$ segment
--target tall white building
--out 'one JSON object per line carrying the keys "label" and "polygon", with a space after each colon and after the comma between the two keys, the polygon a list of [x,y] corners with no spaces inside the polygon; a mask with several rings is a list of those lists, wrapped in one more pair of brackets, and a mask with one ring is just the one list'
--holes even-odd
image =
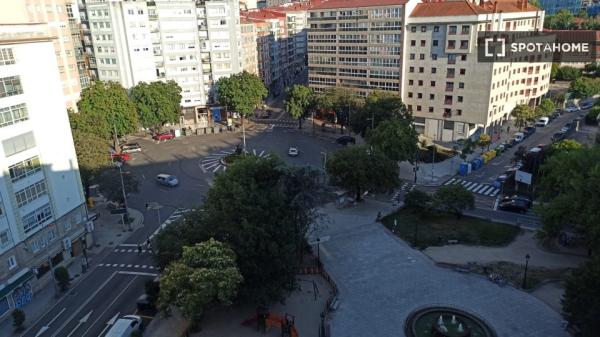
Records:
{"label": "tall white building", "polygon": [[67,263],[75,255],[81,254],[85,232],[86,209],[70,127],[64,101],[63,88],[55,54],[54,41],[46,24],[16,24],[12,25],[0,25],[0,317],[7,314],[12,308],[23,306],[32,300],[32,292],[50,280],[51,268]]}
{"label": "tall white building", "polygon": [[157,77],[153,54],[147,1],[113,0],[85,0],[89,28],[91,33],[99,80],[120,82],[124,88],[130,88],[141,82],[148,82],[155,81]]}

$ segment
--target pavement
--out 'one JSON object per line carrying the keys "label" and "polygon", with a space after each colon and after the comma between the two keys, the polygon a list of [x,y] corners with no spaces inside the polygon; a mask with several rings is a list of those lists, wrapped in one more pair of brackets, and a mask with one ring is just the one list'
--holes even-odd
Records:
{"label": "pavement", "polygon": [[426,305],[443,305],[454,306],[476,314],[488,322],[500,336],[523,337],[568,337],[561,325],[562,317],[542,301],[529,294],[509,286],[499,287],[481,276],[460,273],[439,267],[424,254],[412,248],[380,225],[373,222],[379,210],[384,214],[393,210],[390,204],[369,200],[354,208],[338,209],[329,204],[323,211],[331,218],[329,226],[321,235],[329,235],[329,241],[321,243],[321,258],[330,274],[338,285],[340,304],[332,319],[332,336],[351,337],[357,336],[402,337],[406,318],[411,311]]}

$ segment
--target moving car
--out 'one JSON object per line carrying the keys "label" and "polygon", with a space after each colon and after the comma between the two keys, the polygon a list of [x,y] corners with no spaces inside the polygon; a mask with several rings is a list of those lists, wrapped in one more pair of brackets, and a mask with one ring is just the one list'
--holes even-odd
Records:
{"label": "moving car", "polygon": [[555,132],[551,138],[551,141],[556,142],[564,139],[565,137],[565,133],[563,132],[557,132],[556,134]]}
{"label": "moving car", "polygon": [[356,141],[354,137],[348,136],[342,136],[336,139],[336,143],[340,144],[345,146],[346,145],[349,143],[355,144]]}
{"label": "moving car", "polygon": [[295,147],[289,147],[288,151],[288,155],[292,157],[295,157],[299,155],[299,152],[297,148]]}
{"label": "moving car", "polygon": [[528,137],[536,132],[536,127],[534,126],[528,126],[524,128],[524,133],[525,137]]}
{"label": "moving car", "polygon": [[131,143],[129,144],[125,144],[121,146],[121,153],[129,153],[140,152],[142,151],[141,146],[137,143]]}
{"label": "moving car", "polygon": [[175,187],[178,186],[178,180],[176,176],[167,174],[158,174],[155,179],[157,183],[163,185],[171,187]]}
{"label": "moving car", "polygon": [[165,132],[161,133],[158,133],[153,136],[153,139],[158,141],[163,140],[169,140],[174,138],[174,135],[170,132]]}
{"label": "moving car", "polygon": [[516,200],[522,201],[523,204],[528,208],[530,208],[532,205],[532,201],[530,197],[523,195],[519,195],[515,194],[513,195],[507,195],[502,198],[501,202],[505,201]]}
{"label": "moving car", "polygon": [[138,298],[136,302],[136,306],[139,312],[153,312],[156,308],[155,303],[155,299],[151,296],[147,294],[144,294],[139,297]]}
{"label": "moving car", "polygon": [[110,154],[112,159],[115,159],[120,161],[123,162],[129,161],[131,158],[132,157],[128,154],[130,153],[118,153],[113,151],[112,150]]}
{"label": "moving car", "polygon": [[550,119],[551,121],[561,116],[561,114],[559,110],[555,111],[550,117]]}
{"label": "moving car", "polygon": [[133,331],[139,331],[142,321],[141,317],[134,315],[126,315],[116,321],[108,332],[104,337],[130,337]]}
{"label": "moving car", "polygon": [[538,119],[538,120],[535,124],[535,125],[540,127],[544,127],[549,123],[550,119],[547,117],[542,117]]}
{"label": "moving car", "polygon": [[517,143],[515,139],[513,138],[512,138],[508,140],[503,144],[505,147],[506,148],[511,148]]}
{"label": "moving car", "polygon": [[514,134],[514,138],[517,143],[522,142],[525,138],[525,134],[521,132],[518,132]]}
{"label": "moving car", "polygon": [[526,213],[528,209],[528,204],[524,200],[516,199],[510,199],[508,200],[504,200],[499,202],[498,209],[500,210],[519,213]]}
{"label": "moving car", "polygon": [[584,102],[586,103],[581,103],[580,108],[583,110],[585,110],[590,108],[595,104],[592,102]]}

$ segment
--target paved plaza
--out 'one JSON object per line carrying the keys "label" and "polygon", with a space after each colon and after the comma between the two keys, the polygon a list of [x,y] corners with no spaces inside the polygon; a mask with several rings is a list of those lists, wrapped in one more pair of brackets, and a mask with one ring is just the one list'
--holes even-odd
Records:
{"label": "paved plaza", "polygon": [[509,286],[501,287],[478,275],[460,273],[435,266],[433,261],[420,252],[412,248],[374,221],[378,210],[385,214],[391,211],[390,204],[369,200],[354,208],[336,209],[333,205],[322,210],[330,216],[331,224],[319,235],[329,236],[328,241],[321,244],[321,258],[329,272],[335,280],[339,288],[340,306],[332,317],[332,337],[364,337],[368,336],[387,337],[404,337],[404,326],[407,315],[417,308],[429,305],[439,305],[454,306],[477,315],[489,323],[496,331],[498,336],[525,337],[560,337],[569,335],[561,326],[561,316],[537,298]]}

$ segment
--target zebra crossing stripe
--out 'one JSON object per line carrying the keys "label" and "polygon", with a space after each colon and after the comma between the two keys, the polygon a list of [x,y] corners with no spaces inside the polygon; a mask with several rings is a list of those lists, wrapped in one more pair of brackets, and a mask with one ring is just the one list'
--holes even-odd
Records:
{"label": "zebra crossing stripe", "polygon": [[462,180],[464,181],[460,181],[460,183],[463,187],[469,183],[470,182],[466,181]]}
{"label": "zebra crossing stripe", "polygon": [[475,193],[479,193],[480,190],[484,188],[484,185],[479,185],[471,192]]}
{"label": "zebra crossing stripe", "polygon": [[147,265],[142,265],[141,268],[143,269],[147,268]]}
{"label": "zebra crossing stripe", "polygon": [[482,190],[481,194],[488,195],[491,191],[493,188],[490,186],[486,186],[486,189],[484,190]]}
{"label": "zebra crossing stripe", "polygon": [[453,183],[453,182],[457,179],[453,178],[444,183],[444,185],[449,185]]}
{"label": "zebra crossing stripe", "polygon": [[127,267],[127,268],[131,268],[132,266],[132,264],[128,264]]}
{"label": "zebra crossing stripe", "polygon": [[125,264],[120,264],[119,268],[120,267],[122,268],[125,267]]}
{"label": "zebra crossing stripe", "polygon": [[477,184],[478,183],[473,182],[469,182],[463,186],[465,187],[465,188],[469,190],[471,190],[469,189]]}
{"label": "zebra crossing stripe", "polygon": [[472,191],[480,185],[476,183],[472,185],[468,188],[468,191]]}
{"label": "zebra crossing stripe", "polygon": [[139,268],[139,265],[134,265],[134,268]]}
{"label": "zebra crossing stripe", "polygon": [[154,269],[154,266],[150,266],[147,268],[151,269]]}
{"label": "zebra crossing stripe", "polygon": [[216,167],[215,167],[212,172],[214,173],[220,169],[220,165]]}
{"label": "zebra crossing stripe", "polygon": [[112,267],[118,267],[118,264],[113,264]]}
{"label": "zebra crossing stripe", "polygon": [[494,197],[498,194],[499,190],[497,189],[491,194],[489,195],[492,197]]}
{"label": "zebra crossing stripe", "polygon": [[97,265],[100,267],[103,267],[104,265],[105,264],[101,263]]}

